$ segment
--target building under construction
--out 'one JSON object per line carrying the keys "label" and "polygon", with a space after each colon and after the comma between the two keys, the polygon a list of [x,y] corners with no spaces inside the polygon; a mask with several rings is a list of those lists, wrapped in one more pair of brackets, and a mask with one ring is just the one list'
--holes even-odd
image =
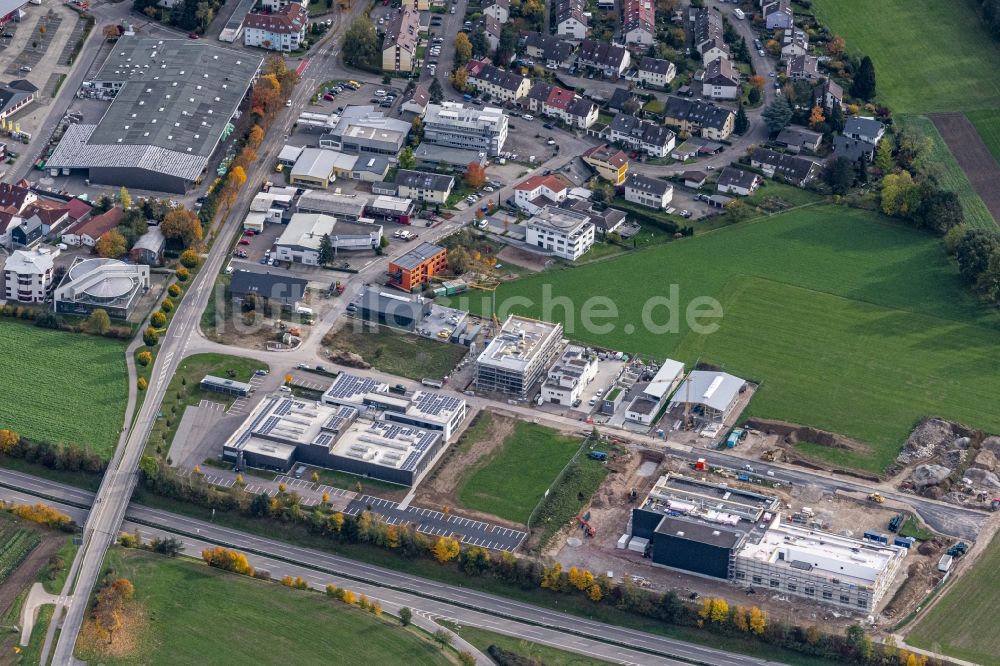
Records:
{"label": "building under construction", "polygon": [[498,333],[487,345],[477,359],[475,385],[477,390],[510,394],[525,399],[544,376],[547,369],[559,352],[562,342],[562,326],[557,323],[552,323],[510,315]]}

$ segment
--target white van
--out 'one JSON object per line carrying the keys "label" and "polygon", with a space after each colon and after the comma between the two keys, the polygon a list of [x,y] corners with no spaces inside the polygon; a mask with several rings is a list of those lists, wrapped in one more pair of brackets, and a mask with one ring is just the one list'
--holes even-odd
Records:
{"label": "white van", "polygon": [[745,18],[745,13],[739,8],[735,8],[733,11],[733,15],[738,19],[740,20],[744,20]]}

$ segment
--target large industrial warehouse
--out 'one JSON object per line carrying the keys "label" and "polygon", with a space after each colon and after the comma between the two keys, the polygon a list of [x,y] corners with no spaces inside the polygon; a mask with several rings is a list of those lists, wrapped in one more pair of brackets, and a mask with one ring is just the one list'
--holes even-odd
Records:
{"label": "large industrial warehouse", "polygon": [[780,502],[777,497],[673,474],[668,474],[660,478],[641,505],[632,510],[629,548],[643,547],[655,564],[710,578],[722,579],[743,587],[763,587],[781,594],[788,594],[867,613],[875,610],[902,566],[908,549],[782,523],[778,510]]}
{"label": "large industrial warehouse", "polygon": [[114,99],[98,124],[71,124],[45,166],[53,175],[84,171],[91,182],[147,190],[181,193],[201,177],[211,156],[222,139],[233,127],[230,123],[261,67],[263,57],[216,46],[204,41],[123,37],[113,46],[110,54],[93,79],[83,84],[95,96]]}

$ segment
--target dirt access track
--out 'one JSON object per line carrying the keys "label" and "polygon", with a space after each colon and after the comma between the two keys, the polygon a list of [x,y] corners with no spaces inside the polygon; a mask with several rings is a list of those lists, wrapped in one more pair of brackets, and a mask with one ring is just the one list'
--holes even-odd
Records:
{"label": "dirt access track", "polygon": [[1000,181],[1000,165],[980,137],[974,126],[964,114],[959,112],[927,114],[930,118],[968,178],[974,190],[982,199],[995,221],[1000,222],[1000,190],[997,186]]}

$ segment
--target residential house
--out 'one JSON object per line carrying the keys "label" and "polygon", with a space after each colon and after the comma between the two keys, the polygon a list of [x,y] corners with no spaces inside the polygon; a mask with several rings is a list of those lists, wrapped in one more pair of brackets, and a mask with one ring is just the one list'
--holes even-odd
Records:
{"label": "residential house", "polygon": [[661,210],[666,208],[672,199],[673,191],[673,186],[665,180],[651,177],[636,173],[630,173],[625,183],[624,193],[626,201]]}
{"label": "residential house", "polygon": [[619,229],[626,219],[626,213],[619,209],[607,207],[600,210],[596,210],[589,199],[569,197],[559,205],[563,208],[568,208],[589,215],[591,223],[594,224],[596,232],[604,236]]}
{"label": "residential house", "polygon": [[494,53],[499,45],[500,34],[502,29],[502,22],[498,20],[493,16],[485,13],[475,24],[472,29],[473,34],[481,30],[486,37],[490,53]]}
{"label": "residential house", "polygon": [[541,82],[536,82],[527,96],[522,102],[526,109],[546,116],[558,118],[567,124],[582,129],[586,129],[595,123],[598,117],[598,106],[590,100],[582,98],[569,90]]}
{"label": "residential house", "polygon": [[383,40],[382,51],[382,69],[387,71],[404,72],[409,72],[413,70],[418,40],[420,20],[418,12],[408,7],[403,7],[390,14]]}
{"label": "residential house", "polygon": [[3,267],[4,281],[4,300],[28,303],[43,303],[50,294],[54,286],[54,259],[59,252],[46,249],[36,250],[15,250],[7,259]]}
{"label": "residential house", "polygon": [[38,88],[25,79],[18,79],[0,87],[0,119],[5,119],[14,114],[28,105],[35,100]]}
{"label": "residential house", "polygon": [[624,112],[634,114],[643,107],[643,99],[633,92],[625,88],[618,87],[614,91],[611,97],[607,103],[608,110],[614,113]]}
{"label": "residential house", "polygon": [[566,200],[571,186],[565,179],[557,175],[535,175],[516,185],[514,189],[514,205],[529,214],[533,215],[549,205],[556,205]]}
{"label": "residential house", "polygon": [[865,117],[853,116],[846,119],[842,134],[850,138],[863,141],[875,145],[879,142],[884,135],[885,131],[885,125],[871,117]]}
{"label": "residential house", "polygon": [[729,49],[724,40],[724,33],[721,15],[717,12],[711,11],[707,8],[691,8],[689,17],[688,28],[690,36],[690,41],[698,55],[701,57],[703,66],[716,59],[730,57]]}
{"label": "residential house", "polygon": [[31,246],[40,241],[43,236],[42,222],[36,215],[29,218],[22,218],[20,224],[13,227],[10,231],[11,247],[16,248],[26,248]]}
{"label": "residential house", "polygon": [[577,96],[568,107],[563,119],[566,124],[579,129],[587,129],[597,122],[599,115],[599,110],[597,105],[591,100]]}
{"label": "residential house", "polygon": [[443,247],[430,243],[424,242],[389,263],[388,272],[389,280],[388,284],[408,292],[412,292],[428,282],[436,275],[444,274],[447,268],[447,250]]}
{"label": "residential house", "polygon": [[812,91],[813,105],[832,111],[835,105],[843,106],[843,91],[840,85],[828,79],[821,82],[814,87]]}
{"label": "residential house", "polygon": [[509,20],[510,12],[510,0],[484,0],[481,5],[481,10],[484,15],[490,16],[502,24]]}
{"label": "residential house", "polygon": [[554,22],[556,29],[556,34],[576,40],[585,40],[589,33],[589,21],[586,11],[586,4],[580,0],[556,0],[553,10]]}
{"label": "residential house", "polygon": [[646,46],[652,46],[656,40],[656,30],[655,5],[653,0],[622,0],[622,33],[625,43]]}
{"label": "residential house", "polygon": [[831,155],[829,159],[832,160],[842,157],[846,158],[852,162],[863,160],[868,162],[873,161],[876,145],[859,139],[855,139],[842,135],[834,136]]}
{"label": "residential house", "polygon": [[628,156],[622,151],[606,145],[592,147],[582,154],[583,161],[593,168],[601,178],[610,182],[614,185],[622,185],[625,181],[629,166]]}
{"label": "residential house", "polygon": [[37,217],[41,222],[43,235],[53,234],[65,224],[71,221],[69,213],[69,208],[61,202],[56,203],[50,200],[40,198],[33,204],[22,211],[21,216],[26,219]]}
{"label": "residential house", "polygon": [[284,52],[291,52],[300,49],[305,41],[308,22],[308,14],[306,8],[301,4],[293,2],[276,11],[270,12],[251,12],[245,17],[243,33],[245,46],[255,47]]}
{"label": "residential house", "polygon": [[134,263],[139,263],[154,266],[158,266],[162,265],[165,246],[165,237],[158,226],[150,226],[146,234],[142,235],[135,243],[129,253],[130,260]]}
{"label": "residential house", "polygon": [[476,89],[481,95],[489,95],[491,101],[516,103],[530,92],[531,80],[514,72],[499,68],[493,65],[486,60],[474,60],[467,64],[467,85]]}
{"label": "residential house", "polygon": [[697,189],[702,187],[705,183],[708,177],[708,174],[695,170],[690,170],[682,172],[681,176],[686,187]]}
{"label": "residential house", "polygon": [[786,60],[785,73],[788,78],[794,80],[813,80],[819,78],[818,63],[818,57],[807,55],[798,55],[790,57]]}
{"label": "residential house", "polygon": [[765,148],[756,148],[751,155],[751,165],[762,170],[768,178],[780,178],[799,187],[803,187],[816,177],[819,171],[818,165],[814,162],[805,158],[776,152]]}
{"label": "residential house", "polygon": [[795,126],[788,126],[781,131],[775,140],[776,144],[785,148],[787,152],[799,153],[804,150],[814,153],[818,151],[822,138],[822,134],[818,132]]}
{"label": "residential house", "polygon": [[809,41],[807,33],[798,29],[793,29],[791,35],[786,35],[781,51],[781,59],[784,60],[793,57],[806,55],[809,50]]}
{"label": "residential house", "polygon": [[587,214],[554,206],[546,206],[526,222],[526,244],[540,248],[568,261],[575,261],[586,253],[594,245],[595,229]]}
{"label": "residential house", "polygon": [[667,125],[671,125],[688,134],[699,134],[701,137],[715,141],[723,140],[730,136],[734,128],[735,114],[732,110],[721,107],[711,103],[673,96],[669,96],[664,111],[664,119]]}
{"label": "residential house", "polygon": [[0,247],[8,249],[12,246],[11,234],[14,229],[22,223],[22,218],[15,214],[4,211],[0,211]]}
{"label": "residential house", "polygon": [[578,65],[592,68],[600,71],[609,76],[620,76],[627,70],[630,64],[630,53],[625,47],[617,44],[584,39],[581,43],[577,59]]}
{"label": "residential house", "polygon": [[114,207],[105,212],[87,218],[71,227],[61,235],[61,241],[65,244],[71,246],[95,247],[98,240],[106,233],[114,229],[120,224],[124,214],[123,208]]}
{"label": "residential house", "polygon": [[427,106],[430,101],[430,96],[428,88],[423,84],[417,84],[408,98],[401,106],[401,111],[413,114],[418,117],[423,117],[426,111]]}
{"label": "residential house", "polygon": [[637,69],[638,80],[645,86],[649,87],[666,88],[676,76],[676,66],[669,60],[653,58],[645,55],[641,60]]}
{"label": "residential house", "polygon": [[713,99],[724,99],[729,100],[738,98],[740,94],[740,75],[727,58],[719,58],[708,63],[703,80],[703,95]]}
{"label": "residential house", "polygon": [[401,6],[418,12],[430,10],[430,4],[429,0],[402,0]]}
{"label": "residential house", "polygon": [[522,37],[525,55],[532,59],[542,61],[548,68],[569,68],[575,60],[575,46],[570,42],[553,35],[536,32],[525,32]]}
{"label": "residential house", "polygon": [[607,134],[611,141],[658,158],[666,157],[675,146],[675,136],[674,132],[662,125],[635,117],[624,113],[618,113],[609,126]]}
{"label": "residential house", "polygon": [[717,185],[717,191],[722,193],[735,194],[741,196],[748,196],[757,190],[758,187],[763,183],[763,179],[758,174],[730,166],[727,166],[721,171]]}
{"label": "residential house", "polygon": [[18,184],[0,183],[0,210],[6,211],[16,214],[21,212],[29,205],[34,203],[38,198],[36,194],[30,190],[26,180]]}
{"label": "residential house", "polygon": [[396,174],[395,182],[397,186],[397,196],[431,203],[444,204],[451,193],[456,180],[451,176],[403,169],[399,169]]}
{"label": "residential house", "polygon": [[762,9],[762,13],[764,20],[765,28],[770,31],[777,30],[786,30],[793,27],[794,23],[793,13],[790,4],[790,0],[774,0],[763,5]]}

